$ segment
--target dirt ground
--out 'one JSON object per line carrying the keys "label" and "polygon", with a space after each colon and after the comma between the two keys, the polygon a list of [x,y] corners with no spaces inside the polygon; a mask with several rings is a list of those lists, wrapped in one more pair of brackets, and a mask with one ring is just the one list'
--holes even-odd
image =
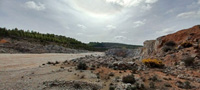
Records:
{"label": "dirt ground", "polygon": [[[64,80],[68,81],[73,80],[78,80],[85,81],[81,79],[80,80],[80,76],[85,75],[83,76],[93,78],[97,75],[91,73],[90,71],[86,71],[81,73],[77,70],[75,70],[75,67],[66,67],[63,69],[61,69],[59,65],[56,65],[54,66],[46,64],[49,61],[53,62],[57,61],[62,62],[66,60],[70,60],[75,58],[84,57],[85,55],[89,55],[100,56],[104,55],[104,53],[97,52],[93,53],[95,52],[91,53],[87,53],[73,54],[0,54],[0,90],[40,90],[45,88],[45,85],[44,87],[43,82],[47,81],[60,80]],[[78,73],[80,73],[79,75],[75,75]],[[44,64],[46,65],[41,65]]]}
{"label": "dirt ground", "polygon": [[57,53],[43,54],[0,54],[0,71],[4,71],[17,70],[31,68],[39,67],[37,66],[44,64],[42,63],[47,63],[49,61],[53,62],[58,61],[60,62],[61,61],[69,60],[81,57],[84,57],[86,55],[92,55],[96,56],[99,55],[101,56],[105,54],[100,52],[99,52],[96,52],[92,53],[88,53],[72,54],[61,54]]}

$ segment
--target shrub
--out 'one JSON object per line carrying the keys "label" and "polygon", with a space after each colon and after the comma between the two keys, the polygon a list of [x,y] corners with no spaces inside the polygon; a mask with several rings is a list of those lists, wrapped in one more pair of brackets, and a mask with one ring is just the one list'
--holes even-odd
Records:
{"label": "shrub", "polygon": [[115,90],[115,87],[111,86],[110,85],[109,90]]}
{"label": "shrub", "polygon": [[150,89],[151,88],[155,88],[155,83],[151,82],[149,84]]}
{"label": "shrub", "polygon": [[185,81],[184,83],[185,87],[185,89],[191,89],[192,87],[189,81]]}
{"label": "shrub", "polygon": [[78,70],[86,70],[87,69],[87,65],[85,63],[81,62],[80,62],[77,67]]}
{"label": "shrub", "polygon": [[126,75],[128,76],[124,76],[122,79],[123,82],[125,83],[129,83],[134,84],[136,81],[134,75]]}
{"label": "shrub", "polygon": [[157,75],[155,75],[152,77],[148,79],[151,80],[155,82],[156,81],[158,81]]}
{"label": "shrub", "polygon": [[142,62],[143,63],[147,66],[153,68],[160,68],[164,66],[161,60],[153,59],[143,59]]}
{"label": "shrub", "polygon": [[194,57],[187,57],[183,59],[184,62],[186,66],[190,66],[193,65],[194,59]]}
{"label": "shrub", "polygon": [[173,41],[169,41],[164,44],[167,46],[172,46],[172,47],[176,46],[176,43]]}
{"label": "shrub", "polygon": [[109,76],[112,76],[110,77],[114,76],[114,74],[112,71],[110,74],[109,72]]}
{"label": "shrub", "polygon": [[136,66],[135,68],[132,68],[131,72],[132,74],[136,74],[137,70]]}
{"label": "shrub", "polygon": [[181,44],[182,47],[187,48],[194,46],[193,45],[193,44],[189,42],[185,42]]}
{"label": "shrub", "polygon": [[82,86],[78,83],[74,83],[73,87],[76,89],[80,89],[81,87]]}
{"label": "shrub", "polygon": [[168,46],[163,46],[162,51],[167,52],[172,50],[172,47]]}
{"label": "shrub", "polygon": [[133,86],[129,86],[125,89],[128,90],[138,90],[137,87]]}

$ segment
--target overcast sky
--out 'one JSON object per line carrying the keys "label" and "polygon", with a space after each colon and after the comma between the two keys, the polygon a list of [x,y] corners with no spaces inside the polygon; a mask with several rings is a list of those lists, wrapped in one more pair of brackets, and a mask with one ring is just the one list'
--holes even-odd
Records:
{"label": "overcast sky", "polygon": [[200,0],[0,0],[0,27],[5,27],[10,29],[16,27],[20,29],[37,31],[43,33],[52,33],[74,38],[78,40],[86,43],[91,42],[115,42],[131,44],[135,44],[142,45],[145,40],[155,39],[160,36],[175,32],[182,29],[189,28],[195,25],[200,24]]}

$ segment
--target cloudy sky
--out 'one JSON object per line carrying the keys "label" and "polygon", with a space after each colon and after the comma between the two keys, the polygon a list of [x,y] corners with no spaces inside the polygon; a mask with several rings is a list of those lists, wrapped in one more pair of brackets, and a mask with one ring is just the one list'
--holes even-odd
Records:
{"label": "cloudy sky", "polygon": [[16,27],[20,29],[37,31],[43,33],[52,33],[74,38],[85,43],[90,42],[98,41],[99,42],[115,42],[131,44],[137,44],[142,45],[145,40],[155,39],[160,36],[175,32],[181,29],[189,28],[195,25],[200,24],[200,0],[0,0],[0,27],[5,27],[10,29]]}

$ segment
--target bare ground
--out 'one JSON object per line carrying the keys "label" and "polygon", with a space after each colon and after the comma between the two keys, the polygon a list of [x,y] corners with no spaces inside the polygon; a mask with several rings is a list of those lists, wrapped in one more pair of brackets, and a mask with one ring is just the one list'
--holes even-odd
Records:
{"label": "bare ground", "polygon": [[86,55],[104,55],[104,53],[96,52],[94,53],[88,53],[72,54],[59,54],[55,53],[47,54],[0,54],[0,71],[2,71],[17,70],[24,69],[38,67],[40,65],[44,63],[47,63],[49,61],[53,62],[58,61],[62,61],[69,60],[81,57],[84,57]]}
{"label": "bare ground", "polygon": [[[96,75],[91,73],[90,71],[85,71],[80,73],[77,69],[76,71],[75,68],[70,66],[63,69],[60,68],[60,65],[55,65],[55,66],[45,64],[47,63],[49,61],[53,62],[57,61],[62,62],[66,60],[70,60],[76,58],[83,57],[86,55],[102,56],[104,53],[95,52],[91,53],[71,54],[0,54],[0,90],[40,90],[45,88],[44,84],[42,83],[46,81],[61,80],[69,81],[72,80],[79,80],[89,82],[96,80],[97,79],[86,80],[79,78],[84,75],[86,77],[95,78]],[[46,65],[42,65],[42,64],[44,64]]]}

